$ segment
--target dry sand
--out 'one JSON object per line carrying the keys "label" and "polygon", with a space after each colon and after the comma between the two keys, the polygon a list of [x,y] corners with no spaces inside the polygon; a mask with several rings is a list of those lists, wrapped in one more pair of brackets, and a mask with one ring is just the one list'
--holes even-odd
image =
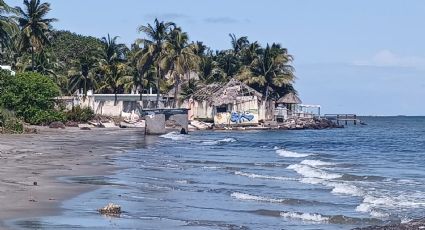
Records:
{"label": "dry sand", "polygon": [[59,204],[63,201],[84,192],[98,188],[94,185],[69,183],[57,179],[64,176],[89,176],[110,174],[116,169],[111,163],[111,158],[128,149],[143,145],[145,140],[140,130],[120,129],[101,129],[84,131],[74,128],[69,128],[62,130],[39,128],[39,134],[23,135],[0,135],[0,228],[5,228],[3,221],[23,217],[32,217],[56,214],[60,212]]}

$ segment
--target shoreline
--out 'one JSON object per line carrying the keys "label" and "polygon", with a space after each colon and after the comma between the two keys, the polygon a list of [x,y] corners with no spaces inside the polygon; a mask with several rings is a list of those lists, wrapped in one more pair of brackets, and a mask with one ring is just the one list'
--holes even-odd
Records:
{"label": "shoreline", "polygon": [[[9,135],[0,135],[0,161],[3,166],[0,170],[0,213],[0,225],[2,229],[9,228],[6,223],[15,219],[37,217],[58,214],[62,211],[60,205],[65,201],[80,194],[97,189],[98,185],[71,183],[60,179],[61,177],[111,175],[119,168],[111,163],[111,158],[121,153],[134,148],[144,141],[144,136],[138,129],[95,129],[88,131],[84,131],[77,128],[55,129],[50,129],[46,127],[38,127],[39,134]],[[95,209],[100,207],[92,207]]]}

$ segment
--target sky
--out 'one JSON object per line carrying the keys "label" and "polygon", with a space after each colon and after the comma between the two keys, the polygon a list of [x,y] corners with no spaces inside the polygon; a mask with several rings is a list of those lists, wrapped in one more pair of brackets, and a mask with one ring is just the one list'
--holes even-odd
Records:
{"label": "sky", "polygon": [[[400,0],[319,0],[250,0],[122,0],[118,1],[106,0],[49,0],[52,10],[49,16],[60,20],[53,25],[58,29],[64,29],[81,34],[102,37],[107,35],[120,36],[119,41],[128,44],[144,35],[137,32],[138,26],[153,22],[155,18],[166,21],[173,21],[189,34],[191,40],[201,41],[213,49],[230,49],[229,33],[233,33],[237,36],[248,36],[249,41],[257,41],[263,45],[274,42],[279,43],[288,49],[295,58],[293,64],[296,70],[296,81],[295,86],[304,104],[321,104],[323,113],[355,113],[361,115],[425,115],[425,12],[425,1],[419,0],[404,1]],[[22,6],[22,0],[5,0],[10,6]]]}

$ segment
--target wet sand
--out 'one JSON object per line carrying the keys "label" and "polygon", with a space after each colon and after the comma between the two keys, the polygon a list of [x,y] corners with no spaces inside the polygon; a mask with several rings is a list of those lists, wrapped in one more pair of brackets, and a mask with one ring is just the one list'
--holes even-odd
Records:
{"label": "wet sand", "polygon": [[39,134],[23,135],[0,135],[0,229],[6,228],[5,221],[16,218],[45,216],[60,213],[60,204],[65,200],[84,192],[96,189],[96,185],[66,182],[66,180],[60,180],[60,177],[75,176],[91,176],[112,174],[117,168],[112,165],[112,158],[126,150],[131,149],[144,144],[144,138],[140,130],[124,129],[101,129],[85,131],[74,128],[69,128],[61,130],[44,128],[39,128]]}

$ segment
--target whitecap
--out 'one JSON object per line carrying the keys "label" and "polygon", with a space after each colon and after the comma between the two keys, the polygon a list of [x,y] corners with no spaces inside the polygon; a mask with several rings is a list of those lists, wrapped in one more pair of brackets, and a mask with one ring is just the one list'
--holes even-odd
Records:
{"label": "whitecap", "polygon": [[222,139],[218,140],[206,141],[201,142],[201,144],[206,145],[218,145],[226,143],[231,143],[236,142],[238,141],[234,138],[229,137],[227,138]]}
{"label": "whitecap", "polygon": [[326,162],[318,160],[304,160],[299,164],[301,164],[307,165],[315,167],[320,166],[328,166],[335,165],[334,163]]}
{"label": "whitecap", "polygon": [[329,173],[312,167],[307,165],[297,164],[292,164],[294,165],[290,165],[286,168],[296,171],[299,174],[305,177],[311,178],[328,179],[334,179],[342,177],[342,175],[334,173]]}
{"label": "whitecap", "polygon": [[313,213],[308,213],[290,212],[281,212],[280,215],[281,216],[285,218],[296,219],[302,220],[304,221],[323,222],[328,222],[330,218],[326,216],[323,216],[319,214]]}
{"label": "whitecap", "polygon": [[176,132],[172,132],[165,134],[160,136],[160,137],[173,140],[178,141],[176,140],[181,140],[185,139],[186,135],[183,135]]}
{"label": "whitecap", "polygon": [[237,192],[233,192],[231,195],[231,197],[241,200],[249,200],[265,202],[276,203],[281,203],[287,201],[284,199],[280,199],[270,198],[248,194]]}
{"label": "whitecap", "polygon": [[287,181],[291,180],[295,180],[296,179],[285,177],[275,176],[263,175],[247,173],[238,171],[237,171],[233,174],[243,176],[255,179],[266,179],[279,180],[283,180]]}
{"label": "whitecap", "polygon": [[311,154],[306,154],[294,152],[282,149],[278,149],[277,148],[276,153],[279,155],[283,157],[292,158],[301,158],[309,156]]}
{"label": "whitecap", "polygon": [[348,184],[344,183],[326,183],[324,184],[333,187],[333,190],[330,192],[337,194],[341,194],[355,196],[361,196],[363,195],[363,191],[359,188],[353,185]]}

